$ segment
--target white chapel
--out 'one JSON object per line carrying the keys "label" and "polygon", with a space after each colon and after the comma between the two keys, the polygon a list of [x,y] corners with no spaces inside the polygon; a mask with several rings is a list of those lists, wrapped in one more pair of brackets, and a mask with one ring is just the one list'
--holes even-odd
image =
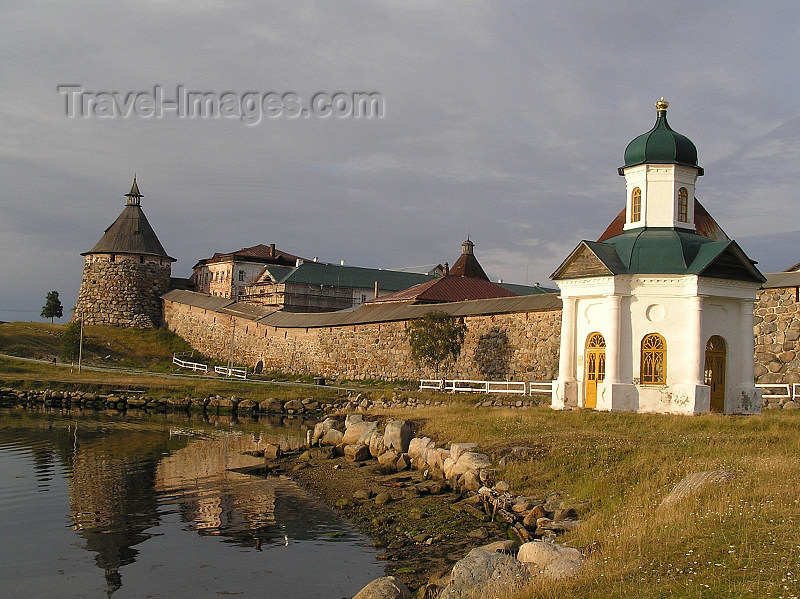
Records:
{"label": "white chapel", "polygon": [[760,413],[761,393],[754,385],[753,304],[764,277],[736,243],[729,239],[695,198],[695,183],[704,170],[698,165],[696,148],[688,138],[672,130],[667,121],[667,101],[656,102],[657,118],[654,127],[628,144],[619,174],[626,178],[626,207],[598,241],[581,241],[551,277],[558,285],[563,306],[558,380],[553,383],[552,408],[582,407],[608,411],[631,411],[693,414],[713,411],[727,413]]}

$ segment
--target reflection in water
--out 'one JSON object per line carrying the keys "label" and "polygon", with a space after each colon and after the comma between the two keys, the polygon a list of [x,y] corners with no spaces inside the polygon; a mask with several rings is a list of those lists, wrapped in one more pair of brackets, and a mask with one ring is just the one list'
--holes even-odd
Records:
{"label": "reflection in water", "polygon": [[[7,451],[29,455],[39,494],[50,489],[61,477],[66,477],[71,528],[82,540],[82,549],[93,553],[95,565],[103,572],[105,595],[119,594],[124,587],[134,594],[156,582],[156,571],[180,554],[182,569],[194,556],[203,561],[213,547],[187,547],[186,530],[196,538],[217,538],[230,547],[253,552],[311,540],[316,547],[331,529],[342,530],[327,507],[310,498],[290,480],[281,478],[263,479],[232,470],[261,465],[263,460],[244,453],[256,450],[269,440],[268,436],[239,431],[234,428],[170,427],[170,423],[145,419],[130,422],[121,418],[96,420],[80,414],[40,414],[0,411],[0,476],[6,475],[3,459]],[[353,577],[359,585],[381,574],[371,551],[359,548]],[[264,579],[243,580],[213,577],[207,582],[197,582],[196,597],[206,591],[214,595],[220,592],[214,585],[264,587]],[[3,511],[14,503],[0,493],[0,520],[8,517]],[[362,543],[352,532],[342,538],[351,545]],[[147,549],[160,536],[157,546],[169,545],[173,551]],[[160,585],[174,584],[174,574],[164,573]],[[225,565],[226,574],[235,575],[235,565]],[[30,583],[36,574],[18,575]],[[342,575],[339,564],[331,564],[332,571]],[[325,591],[342,596],[328,584]],[[169,528],[171,521],[180,522],[179,528]],[[150,569],[147,573],[138,572],[146,563]],[[298,563],[298,575],[307,569]],[[232,564],[242,562],[233,554]],[[40,532],[46,540],[48,531]],[[344,555],[339,547],[339,560]],[[299,596],[315,596],[306,592]]]}

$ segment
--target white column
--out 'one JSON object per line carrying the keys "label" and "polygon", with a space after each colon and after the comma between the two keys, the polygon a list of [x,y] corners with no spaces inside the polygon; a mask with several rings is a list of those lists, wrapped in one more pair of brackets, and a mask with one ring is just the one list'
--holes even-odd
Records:
{"label": "white column", "polygon": [[605,382],[611,384],[620,383],[619,368],[620,346],[620,320],[622,296],[614,294],[614,295],[607,296],[609,301],[609,324],[605,341],[606,345]]}
{"label": "white column", "polygon": [[750,388],[754,387],[754,344],[755,346],[753,326],[754,301],[746,299],[741,301],[740,306],[740,324],[741,336],[740,343],[741,351],[739,363],[740,381],[740,386],[744,388]]}
{"label": "white column", "polygon": [[575,359],[576,310],[577,299],[573,297],[562,297],[562,322],[560,344],[559,367],[558,379],[562,381],[576,381]]}
{"label": "white column", "polygon": [[[690,335],[690,342],[686,358],[691,367],[691,372],[695,380],[686,382],[698,385],[704,385],[705,340],[702,331],[702,310],[703,296],[696,296],[691,299],[690,309],[687,315],[688,320],[687,325]],[[679,356],[674,355],[670,356],[670,349],[668,345],[667,350],[667,365],[669,366],[670,359],[679,359]]]}

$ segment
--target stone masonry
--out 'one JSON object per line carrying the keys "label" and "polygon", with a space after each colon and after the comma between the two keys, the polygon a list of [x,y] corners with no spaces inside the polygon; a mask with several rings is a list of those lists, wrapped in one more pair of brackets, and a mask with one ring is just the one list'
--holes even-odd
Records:
{"label": "stone masonry", "polygon": [[780,383],[785,384],[800,383],[800,317],[800,302],[798,302],[798,289],[794,287],[765,288],[760,291],[755,307],[754,331],[755,335],[755,377],[757,383]]}
{"label": "stone masonry", "polygon": [[74,319],[83,317],[86,324],[98,324],[137,328],[159,327],[162,322],[162,301],[159,296],[169,290],[171,263],[168,259],[153,256],[92,254],[86,256],[82,281],[75,309]]}
{"label": "stone masonry", "polygon": [[[409,380],[434,376],[433,371],[420,369],[412,362],[406,334],[407,321],[311,328],[279,328],[193,306],[164,300],[164,318],[168,327],[205,355],[221,360],[228,360],[233,336],[234,362],[254,368],[260,361],[265,372],[273,370],[354,380],[370,379]],[[505,331],[508,341],[508,376],[509,380],[548,381],[556,376],[560,335],[560,310],[476,316],[464,317],[467,331],[461,356],[453,367],[447,369],[447,377],[483,379],[474,356],[479,340],[493,330]]]}

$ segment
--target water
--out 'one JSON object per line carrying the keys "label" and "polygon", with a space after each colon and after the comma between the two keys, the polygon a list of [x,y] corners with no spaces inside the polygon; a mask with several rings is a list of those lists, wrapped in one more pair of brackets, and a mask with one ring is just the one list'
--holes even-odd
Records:
{"label": "water", "polygon": [[[74,598],[213,597],[226,596],[305,599],[350,597],[371,580],[384,574],[368,541],[288,478],[264,478],[232,470],[260,464],[261,460],[242,453],[265,442],[264,426],[223,426],[155,416],[134,418],[83,412],[32,412],[19,410],[0,410],[0,585],[0,598]],[[269,431],[270,439],[281,437],[284,447],[294,434],[286,429]]]}

